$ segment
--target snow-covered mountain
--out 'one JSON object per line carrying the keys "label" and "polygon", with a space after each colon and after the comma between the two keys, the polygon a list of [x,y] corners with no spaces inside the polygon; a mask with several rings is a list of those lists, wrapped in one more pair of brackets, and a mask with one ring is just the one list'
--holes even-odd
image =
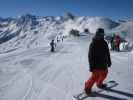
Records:
{"label": "snow-covered mountain", "polygon": [[22,15],[15,18],[8,18],[6,19],[0,18],[0,51],[1,53],[4,52],[17,49],[20,48],[29,48],[41,46],[44,46],[44,44],[49,42],[51,39],[55,38],[58,34],[62,33],[64,35],[69,35],[69,31],[72,29],[76,29],[80,31],[80,32],[84,31],[85,28],[88,28],[91,33],[95,33],[96,29],[100,27],[102,27],[106,29],[104,30],[109,30],[119,25],[119,23],[117,23],[108,18],[100,17],[89,17],[85,16],[79,17],[73,16],[72,14],[68,13],[63,16],[59,16],[55,17],[51,16],[43,17],[36,16],[29,14]]}

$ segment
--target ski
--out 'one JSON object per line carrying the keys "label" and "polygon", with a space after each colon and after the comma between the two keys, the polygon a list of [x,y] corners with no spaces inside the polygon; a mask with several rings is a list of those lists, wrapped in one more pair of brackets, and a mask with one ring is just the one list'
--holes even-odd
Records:
{"label": "ski", "polygon": [[73,96],[74,100],[83,100],[89,97],[96,97],[98,95],[96,94],[106,90],[107,91],[112,88],[117,86],[119,84],[117,82],[113,81],[108,81],[110,82],[106,82],[107,86],[106,88],[101,89],[94,91],[93,90],[90,94],[86,94],[84,91],[80,93]]}

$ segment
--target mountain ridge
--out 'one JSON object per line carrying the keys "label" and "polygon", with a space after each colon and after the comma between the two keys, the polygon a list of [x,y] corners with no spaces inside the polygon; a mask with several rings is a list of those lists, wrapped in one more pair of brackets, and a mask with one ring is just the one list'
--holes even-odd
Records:
{"label": "mountain ridge", "polygon": [[26,48],[42,46],[46,43],[48,44],[48,42],[55,38],[55,37],[61,33],[64,35],[68,36],[70,31],[70,30],[75,29],[80,30],[78,31],[83,32],[87,27],[91,33],[95,33],[96,29],[100,27],[105,29],[106,33],[112,31],[113,29],[117,29],[118,26],[119,28],[121,24],[110,19],[110,18],[105,17],[101,17],[95,16],[97,17],[81,16],[75,16],[71,14],[66,15],[62,16],[47,16],[41,17],[43,16],[37,16],[29,14],[24,14],[24,15],[16,17],[16,18],[6,18],[2,20],[2,17],[0,20],[0,52],[1,52],[16,48]]}

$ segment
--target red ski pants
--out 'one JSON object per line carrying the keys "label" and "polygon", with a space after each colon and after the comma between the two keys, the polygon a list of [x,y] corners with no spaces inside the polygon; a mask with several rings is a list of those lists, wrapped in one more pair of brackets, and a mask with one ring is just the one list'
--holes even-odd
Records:
{"label": "red ski pants", "polygon": [[92,73],[91,77],[85,82],[85,89],[90,90],[91,90],[91,89],[94,84],[95,82],[97,86],[99,86],[103,84],[103,82],[107,76],[108,72],[108,70],[93,70]]}

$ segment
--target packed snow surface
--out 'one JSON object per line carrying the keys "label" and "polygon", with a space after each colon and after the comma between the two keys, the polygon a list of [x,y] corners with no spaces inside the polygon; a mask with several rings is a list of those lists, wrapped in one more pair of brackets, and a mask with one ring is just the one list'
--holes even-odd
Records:
{"label": "packed snow surface", "polygon": [[[0,100],[73,100],[73,95],[77,94],[83,91],[84,85],[84,81],[87,80],[90,75],[89,68],[88,60],[87,58],[88,48],[90,41],[91,37],[87,36],[83,37],[76,38],[70,37],[64,40],[64,42],[57,45],[56,52],[52,53],[49,50],[49,46],[39,47],[37,48],[20,51],[14,51],[9,53],[1,54],[0,57]],[[132,100],[133,96],[133,77],[132,79],[133,71],[133,66],[132,68],[133,62],[133,53],[129,52],[111,52],[112,65],[110,69],[109,68],[109,73],[108,77],[106,81],[110,81],[112,80],[117,82],[119,86],[113,87],[114,91],[110,92],[104,91],[100,93],[105,95],[94,97],[90,97],[84,100],[115,100],[116,97],[119,100]],[[96,86],[95,88],[94,86],[93,90],[97,90]]]}

